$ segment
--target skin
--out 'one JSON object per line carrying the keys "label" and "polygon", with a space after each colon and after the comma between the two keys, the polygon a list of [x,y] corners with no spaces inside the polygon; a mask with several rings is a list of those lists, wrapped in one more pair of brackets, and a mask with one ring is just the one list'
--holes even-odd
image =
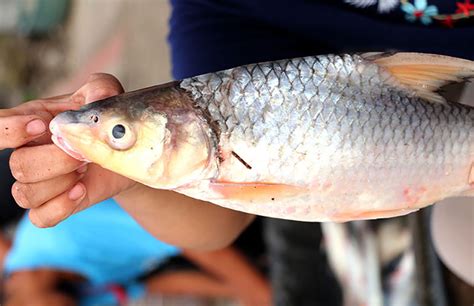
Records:
{"label": "skin", "polygon": [[150,188],[102,168],[94,164],[85,164],[70,157],[51,142],[47,127],[54,116],[64,110],[78,109],[81,105],[122,93],[123,89],[117,78],[106,74],[94,74],[80,89],[71,95],[32,101],[11,109],[0,109],[0,149],[15,148],[10,161],[11,172],[17,181],[12,188],[12,193],[19,206],[30,209],[29,216],[32,222],[39,227],[52,227],[71,215],[105,199],[113,197],[146,229],[160,240],[185,248],[209,250],[221,248],[231,243],[253,219],[252,215],[230,210],[201,201],[189,198],[177,193]]}
{"label": "skin", "polygon": [[243,256],[238,251],[228,248],[223,249],[210,252],[188,251],[184,251],[184,256],[222,281],[228,287],[232,294],[239,299],[242,305],[249,306],[255,305],[268,306],[272,305],[271,300],[271,289],[267,280],[251,266]]}
{"label": "skin", "polygon": [[58,292],[55,288],[59,281],[63,280],[74,281],[80,281],[81,279],[78,275],[49,269],[38,269],[36,270],[26,270],[13,273],[6,281],[4,289],[5,295],[5,305],[12,306],[47,306],[69,306],[76,305],[76,303],[73,299],[62,293]]}

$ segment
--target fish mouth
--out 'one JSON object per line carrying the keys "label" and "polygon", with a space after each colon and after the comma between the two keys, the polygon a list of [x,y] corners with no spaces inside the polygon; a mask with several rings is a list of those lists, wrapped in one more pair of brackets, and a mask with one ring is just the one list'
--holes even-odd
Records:
{"label": "fish mouth", "polygon": [[56,135],[52,134],[52,139],[53,143],[63,150],[66,153],[70,156],[80,161],[91,162],[85,158],[82,154],[74,150],[67,142],[63,137]]}
{"label": "fish mouth", "polygon": [[82,161],[91,162],[85,158],[82,154],[73,149],[71,145],[62,137],[60,136],[61,132],[60,127],[59,127],[61,118],[58,118],[59,116],[55,118],[50,122],[50,130],[52,134],[51,138],[54,144],[58,146],[60,148],[66,153],[70,156],[78,160]]}

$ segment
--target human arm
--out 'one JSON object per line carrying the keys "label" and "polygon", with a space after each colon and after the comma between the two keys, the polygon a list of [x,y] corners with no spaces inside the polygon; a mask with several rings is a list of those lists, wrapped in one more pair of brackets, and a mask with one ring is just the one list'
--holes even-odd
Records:
{"label": "human arm", "polygon": [[151,188],[137,183],[134,187],[119,194],[115,198],[120,205],[154,236],[161,240],[183,248],[208,250],[221,248],[231,243],[249,223],[253,220],[254,216],[228,209],[206,202],[194,199],[172,191]]}

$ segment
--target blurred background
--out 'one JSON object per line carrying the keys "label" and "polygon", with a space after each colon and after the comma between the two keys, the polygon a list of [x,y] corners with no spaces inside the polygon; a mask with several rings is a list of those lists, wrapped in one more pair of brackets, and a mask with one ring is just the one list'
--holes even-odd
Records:
{"label": "blurred background", "polygon": [[[142,88],[171,80],[170,56],[167,41],[170,6],[166,0],[0,0],[0,108],[9,108],[27,100],[72,92],[81,86],[92,72],[107,72],[113,74],[121,81],[126,91]],[[457,306],[473,300],[473,288],[450,273],[437,258],[430,240],[428,224],[431,213],[428,208],[422,213],[386,221],[368,222],[356,222],[345,224],[324,224],[324,242],[332,269],[344,294],[346,306],[359,305],[377,305],[414,306],[418,305]],[[133,302],[129,305],[239,305],[234,299],[195,299],[191,296],[166,297],[157,294]],[[277,262],[268,262],[269,258],[264,250],[253,257],[263,274],[267,277],[267,266],[281,263],[281,258],[269,257]],[[279,233],[257,227],[254,231],[265,238],[256,243],[265,244],[278,244]],[[474,86],[468,86],[461,94],[463,103],[474,103]],[[295,260],[306,264],[303,258],[312,257],[303,250],[294,250]],[[463,205],[472,200],[458,199],[444,205]],[[471,225],[474,218],[474,209],[469,209],[466,214]],[[310,280],[303,273],[300,277],[301,287]],[[466,251],[474,256],[473,241]],[[311,274],[311,265],[304,265],[302,269]],[[255,241],[243,247],[253,249]],[[416,297],[417,292],[421,292],[422,297]]]}
{"label": "blurred background", "polygon": [[171,79],[169,52],[166,40],[170,7],[167,1],[140,0],[140,1],[112,0],[59,1],[51,0],[25,1],[1,0],[0,6],[0,102],[2,107],[10,106],[35,97],[41,97],[71,92],[85,82],[90,73],[102,71],[114,74],[119,78],[127,91],[161,83]]}

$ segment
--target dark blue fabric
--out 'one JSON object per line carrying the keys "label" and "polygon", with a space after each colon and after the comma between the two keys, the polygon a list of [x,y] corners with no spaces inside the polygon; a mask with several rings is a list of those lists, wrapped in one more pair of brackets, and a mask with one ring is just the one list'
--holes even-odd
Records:
{"label": "dark blue fabric", "polygon": [[[169,38],[172,52],[173,76],[177,79],[255,62],[308,55],[332,53],[374,51],[411,51],[435,53],[461,57],[474,60],[474,28],[472,24],[473,18],[454,25],[459,27],[452,29],[436,24],[426,26],[418,22],[411,23],[405,20],[405,14],[399,8],[388,14],[379,14],[374,6],[363,9],[335,0],[219,0],[172,0],[173,10],[170,22],[171,30]],[[455,1],[449,0],[428,2],[435,4],[441,12],[455,12]]]}

